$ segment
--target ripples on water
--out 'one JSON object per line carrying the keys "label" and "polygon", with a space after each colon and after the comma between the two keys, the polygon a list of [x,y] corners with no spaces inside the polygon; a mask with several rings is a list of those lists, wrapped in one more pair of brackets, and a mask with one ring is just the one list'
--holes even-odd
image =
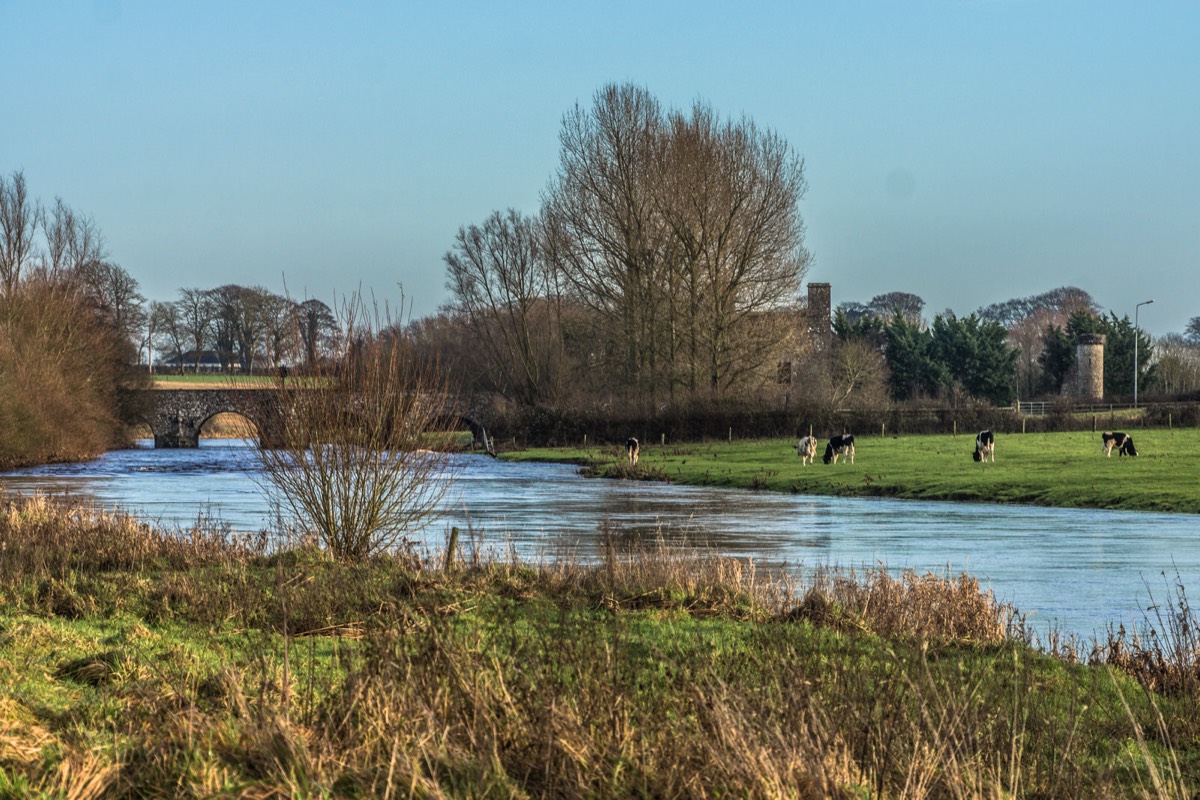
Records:
{"label": "ripples on water", "polygon": [[[524,558],[550,558],[567,553],[589,560],[599,552],[599,529],[607,523],[623,535],[710,546],[728,555],[753,559],[761,564],[811,568],[823,564],[857,568],[882,564],[891,568],[973,573],[1001,599],[1013,602],[1041,630],[1053,624],[1087,636],[1101,632],[1106,622],[1139,620],[1148,600],[1147,584],[1159,600],[1167,600],[1166,581],[1177,575],[1190,587],[1200,578],[1200,516],[773,494],[628,481],[584,480],[572,465],[504,463],[482,456],[455,456],[456,479],[443,502],[443,513],[418,538],[425,546],[438,547],[452,524],[473,532],[484,548],[501,554],[512,549]],[[239,440],[204,440],[196,450],[154,450],[149,443],[81,464],[40,466],[7,474],[1,480],[12,491],[70,495],[106,506],[118,506],[168,526],[189,526],[200,516],[221,520],[236,530],[255,531],[271,527],[270,510],[255,478],[260,474],[251,448]]]}

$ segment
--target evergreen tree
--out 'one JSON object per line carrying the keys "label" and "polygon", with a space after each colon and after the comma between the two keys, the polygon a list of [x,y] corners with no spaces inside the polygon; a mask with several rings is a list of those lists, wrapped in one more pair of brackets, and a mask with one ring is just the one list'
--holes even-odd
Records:
{"label": "evergreen tree", "polygon": [[1007,332],[1002,325],[992,322],[982,322],[974,314],[960,319],[948,314],[936,316],[932,329],[932,353],[944,372],[946,385],[956,380],[975,398],[988,400],[997,405],[1009,405],[1015,396],[1015,371],[1018,351],[1006,343]]}
{"label": "evergreen tree", "polygon": [[1046,328],[1043,334],[1043,349],[1037,360],[1042,368],[1042,392],[1057,394],[1061,392],[1067,375],[1075,360],[1075,348],[1074,339],[1063,327],[1051,325]]}
{"label": "evergreen tree", "polygon": [[930,332],[921,330],[920,326],[897,314],[884,330],[886,338],[885,355],[891,372],[890,385],[892,398],[899,401],[911,399],[922,394],[933,394],[945,383],[944,370],[933,354],[933,340]]}

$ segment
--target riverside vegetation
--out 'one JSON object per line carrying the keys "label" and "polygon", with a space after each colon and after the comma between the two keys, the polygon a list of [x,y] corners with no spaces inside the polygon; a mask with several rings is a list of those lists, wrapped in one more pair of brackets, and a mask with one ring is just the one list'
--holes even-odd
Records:
{"label": "riverside vegetation", "polygon": [[706,552],[627,543],[619,531],[606,531],[594,562],[522,563],[484,555],[477,539],[449,554],[398,552],[357,562],[337,562],[305,543],[270,552],[263,537],[235,538],[208,525],[170,533],[126,516],[33,499],[9,500],[0,517],[0,787],[0,797],[416,796],[433,797],[760,796],[765,797],[1192,796],[1200,786],[1200,704],[1197,623],[1183,593],[1141,632],[1112,631],[1104,642],[1030,645],[1018,616],[967,577],[815,573],[799,586]]}
{"label": "riverside vegetation", "polygon": [[[1138,458],[1103,457],[1099,433],[1075,432],[996,434],[996,463],[973,463],[974,431],[951,435],[856,436],[856,464],[802,466],[795,452],[796,440],[739,440],[657,446],[655,442],[643,443],[640,462],[634,470],[628,467],[620,447],[540,448],[503,454],[506,459],[579,462],[589,474],[605,477],[631,477],[691,484],[843,496],[885,496],[909,499],[1017,503],[1048,506],[1200,513],[1200,429],[1128,429],[1138,446]],[[825,449],[822,438],[817,456]]]}

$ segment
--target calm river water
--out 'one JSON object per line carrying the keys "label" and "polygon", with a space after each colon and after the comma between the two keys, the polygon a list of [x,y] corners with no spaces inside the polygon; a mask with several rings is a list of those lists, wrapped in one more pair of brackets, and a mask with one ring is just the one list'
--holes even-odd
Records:
{"label": "calm river water", "polygon": [[[1001,599],[1015,604],[1039,631],[1053,627],[1087,637],[1102,633],[1107,623],[1138,622],[1150,600],[1169,601],[1168,583],[1179,577],[1188,588],[1200,588],[1200,516],[772,494],[638,482],[581,479],[570,465],[514,464],[471,455],[456,457],[457,478],[443,504],[443,515],[418,537],[430,549],[442,545],[450,525],[472,530],[485,550],[543,559],[570,552],[585,560],[597,555],[604,521],[624,533],[712,547],[725,554],[805,570],[824,565],[857,568],[873,566],[974,574]],[[203,440],[199,450],[154,450],[149,446],[113,452],[89,463],[31,468],[0,476],[0,485],[22,493],[68,494],[106,506],[118,506],[169,526],[186,526],[203,516],[222,521],[235,530],[255,531],[271,527],[269,507],[255,479],[257,470],[250,447],[240,440]]]}

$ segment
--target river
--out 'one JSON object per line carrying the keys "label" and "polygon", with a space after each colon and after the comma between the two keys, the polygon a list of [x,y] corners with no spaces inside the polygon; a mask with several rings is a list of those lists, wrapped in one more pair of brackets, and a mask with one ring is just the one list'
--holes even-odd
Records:
{"label": "river", "polygon": [[[506,463],[479,455],[454,456],[455,480],[443,501],[441,515],[416,537],[420,546],[436,550],[453,524],[472,534],[467,538],[486,551],[543,560],[567,554],[586,560],[597,556],[604,524],[625,535],[714,548],[723,554],[802,571],[825,565],[856,569],[873,566],[975,576],[1000,599],[1015,604],[1038,633],[1054,629],[1087,637],[1103,634],[1106,624],[1138,623],[1151,600],[1167,603],[1176,577],[1190,588],[1200,584],[1200,516],[1188,515],[794,495],[580,478],[571,465]],[[4,474],[0,481],[9,491],[71,496],[107,507],[119,507],[170,527],[188,527],[200,517],[223,522],[236,531],[271,529],[271,511],[261,489],[252,449],[242,440],[204,439],[196,450],[153,450],[149,442],[84,463],[41,466]]]}

